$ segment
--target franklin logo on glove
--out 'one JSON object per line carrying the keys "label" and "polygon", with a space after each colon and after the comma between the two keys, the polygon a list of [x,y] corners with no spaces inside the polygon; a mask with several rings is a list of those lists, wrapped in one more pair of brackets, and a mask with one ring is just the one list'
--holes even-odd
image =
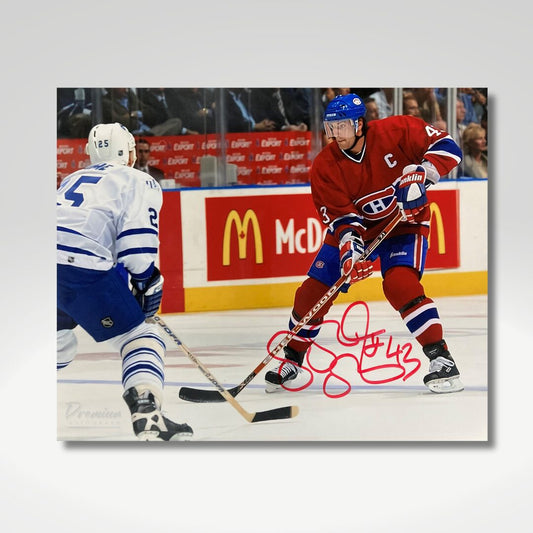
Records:
{"label": "franklin logo on glove", "polygon": [[403,169],[403,174],[398,181],[396,195],[399,208],[402,213],[404,221],[414,222],[417,215],[423,210],[427,203],[427,199],[425,183],[426,179],[426,169],[420,165],[409,165]]}

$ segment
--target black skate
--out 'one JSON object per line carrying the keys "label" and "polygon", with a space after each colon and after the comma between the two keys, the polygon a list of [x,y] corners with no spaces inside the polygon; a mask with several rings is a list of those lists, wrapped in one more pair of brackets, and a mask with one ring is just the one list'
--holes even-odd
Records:
{"label": "black skate", "polygon": [[282,385],[295,379],[302,371],[301,366],[305,352],[297,352],[289,347],[284,347],[286,359],[280,363],[276,368],[267,372],[265,376],[265,381],[266,385],[265,392],[270,393],[275,392],[283,389]]}
{"label": "black skate", "polygon": [[454,361],[447,348],[446,344],[443,340],[437,343],[424,346],[423,351],[430,360],[429,374],[424,377],[424,383],[432,392],[441,393],[457,392],[461,391],[465,388],[460,380],[460,374]]}
{"label": "black skate", "polygon": [[123,397],[129,408],[132,416],[133,429],[136,435],[140,440],[147,441],[160,440],[164,441],[175,440],[190,440],[193,434],[192,428],[187,424],[178,424],[163,416],[157,404],[153,394],[148,391],[143,392],[141,396],[139,396],[137,389],[133,387],[124,392]]}

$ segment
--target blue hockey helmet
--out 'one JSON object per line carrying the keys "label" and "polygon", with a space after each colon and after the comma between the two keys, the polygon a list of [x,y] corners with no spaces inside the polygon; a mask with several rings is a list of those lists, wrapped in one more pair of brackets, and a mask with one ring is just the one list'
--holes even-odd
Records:
{"label": "blue hockey helmet", "polygon": [[335,137],[344,129],[353,127],[356,133],[358,129],[358,119],[365,116],[366,108],[361,98],[357,94],[352,94],[336,96],[328,105],[325,111],[323,119],[324,121],[324,127],[327,137]]}
{"label": "blue hockey helmet", "polygon": [[328,105],[324,114],[324,121],[334,121],[348,119],[352,119],[355,123],[359,117],[365,117],[366,108],[361,98],[357,95],[352,93],[347,95],[337,95]]}

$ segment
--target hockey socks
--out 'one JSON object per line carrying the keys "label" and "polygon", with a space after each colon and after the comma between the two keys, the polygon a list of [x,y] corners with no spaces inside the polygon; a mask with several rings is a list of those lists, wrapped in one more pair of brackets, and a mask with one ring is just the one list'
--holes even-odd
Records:
{"label": "hockey socks", "polygon": [[400,314],[407,328],[422,346],[440,341],[443,337],[443,331],[442,326],[435,303],[429,298],[424,295],[424,289],[419,280],[419,274],[415,269],[407,267],[394,267],[386,272],[383,282],[384,293],[389,302]]}
{"label": "hockey socks", "polygon": [[[327,286],[313,278],[308,277],[296,291],[293,309],[289,321],[289,328],[291,331],[324,294],[328,290]],[[309,346],[318,335],[325,316],[331,307],[336,296],[330,299],[307,324],[300,329],[298,336],[291,340],[289,346],[296,352],[305,352]]]}

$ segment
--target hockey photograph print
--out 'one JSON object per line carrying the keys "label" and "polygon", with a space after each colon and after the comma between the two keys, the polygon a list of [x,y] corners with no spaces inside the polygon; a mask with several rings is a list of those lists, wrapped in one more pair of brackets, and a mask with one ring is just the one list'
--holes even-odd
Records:
{"label": "hockey photograph print", "polygon": [[57,89],[57,435],[58,441],[337,442],[358,443],[487,442],[489,433],[488,280],[488,88],[62,88]]}

